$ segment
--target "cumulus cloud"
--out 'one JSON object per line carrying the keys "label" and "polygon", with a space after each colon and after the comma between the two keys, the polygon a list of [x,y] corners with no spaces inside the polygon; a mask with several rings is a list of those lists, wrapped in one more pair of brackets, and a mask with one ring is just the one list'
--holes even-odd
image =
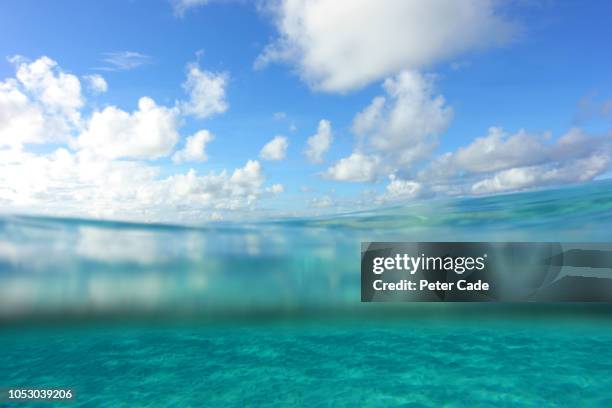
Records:
{"label": "cumulus cloud", "polygon": [[135,51],[118,51],[114,52],[108,52],[103,54],[102,61],[108,65],[98,68],[99,70],[108,71],[125,71],[134,69],[144,65],[150,64],[152,61],[152,57]]}
{"label": "cumulus cloud", "polygon": [[319,123],[317,133],[307,139],[307,147],[304,153],[311,163],[322,163],[324,154],[328,151],[331,146],[333,138],[330,120],[321,120]]}
{"label": "cumulus cloud", "polygon": [[100,216],[105,211],[123,206],[131,213],[127,208],[135,206],[139,190],[144,183],[157,175],[157,170],[136,162],[97,160],[82,153],[72,153],[63,147],[48,154],[35,154],[16,149],[0,150],[0,200],[9,204],[11,211],[22,211],[53,214]]}
{"label": "cumulus cloud", "polygon": [[423,153],[433,149],[436,144],[436,137],[446,130],[452,118],[453,110],[447,106],[443,97],[434,94],[432,77],[425,76],[413,71],[404,71],[395,77],[385,80],[383,87],[387,95],[376,97],[363,111],[356,115],[353,124],[353,131],[368,148],[393,156],[394,161],[403,164],[409,164],[420,158]]}
{"label": "cumulus cloud", "polygon": [[65,72],[59,68],[56,62],[45,56],[31,62],[20,56],[9,58],[16,68],[15,78],[9,78],[4,81],[0,82],[0,146],[19,146],[31,143],[60,142],[68,139],[72,131],[79,126],[81,118],[79,109],[84,105],[80,82],[76,76]]}
{"label": "cumulus cloud", "polygon": [[[343,159],[328,170],[327,175],[337,180],[350,181],[374,181],[380,174],[398,171],[406,172],[417,163],[430,157],[437,145],[437,138],[448,127],[453,115],[452,108],[447,106],[443,97],[435,94],[433,86],[433,77],[423,75],[414,71],[405,71],[392,78],[386,79],[383,85],[386,95],[375,97],[370,104],[355,116],[352,128],[357,138],[356,151],[349,157]],[[360,162],[365,162],[367,167],[358,171],[356,167]],[[360,176],[351,177],[356,171]],[[382,166],[386,168],[375,168]]]}
{"label": "cumulus cloud", "polygon": [[214,138],[214,135],[207,130],[201,130],[193,135],[187,137],[184,148],[176,152],[173,156],[173,161],[177,163],[187,162],[191,161],[196,162],[202,162],[208,160],[208,157],[205,149],[207,143],[211,142]]}
{"label": "cumulus cloud", "polygon": [[[113,160],[92,156],[85,152],[74,153],[62,148],[48,154],[36,154],[14,149],[0,150],[0,209],[16,212],[31,212],[41,214],[79,216],[151,221],[194,221],[211,219],[225,212],[232,212],[251,209],[264,191],[263,185],[265,181],[261,166],[257,161],[248,161],[245,165],[230,172],[226,170],[200,175],[194,170],[161,178],[161,168],[139,161]],[[279,187],[272,187],[278,193]]]}
{"label": "cumulus cloud", "polygon": [[229,106],[226,97],[226,88],[229,76],[225,73],[217,73],[201,70],[196,63],[190,63],[187,68],[187,79],[183,86],[190,99],[182,104],[182,111],[186,114],[194,115],[199,118],[205,118],[217,114],[225,112]]}
{"label": "cumulus cloud", "polygon": [[457,151],[445,154],[435,160],[421,173],[421,177],[432,180],[462,177],[477,174],[482,174],[522,167],[536,166],[553,162],[569,161],[608,151],[612,142],[610,136],[600,137],[591,137],[580,129],[576,128],[571,129],[556,140],[553,141],[551,133],[531,134],[524,130],[520,130],[514,134],[510,134],[498,127],[490,127],[487,136],[476,138],[469,146],[457,148]]}
{"label": "cumulus cloud", "polygon": [[76,76],[65,72],[59,69],[56,62],[47,57],[42,57],[30,63],[21,57],[14,57],[10,60],[17,65],[17,70],[16,77],[26,90],[30,92],[43,104],[51,110],[65,115],[69,117],[78,117],[78,110],[83,106],[84,102],[81,92],[81,87],[80,82]]}
{"label": "cumulus cloud", "polygon": [[283,136],[276,136],[271,140],[267,143],[264,146],[261,150],[259,155],[261,159],[265,160],[274,161],[282,160],[286,157],[286,152],[289,143],[287,137]]}
{"label": "cumulus cloud", "polygon": [[199,177],[193,168],[185,174],[174,175],[162,181],[161,188],[170,188],[169,198],[175,205],[212,208],[219,210],[235,210],[252,205],[261,193],[262,186],[265,180],[260,163],[251,159],[243,167],[235,169],[231,174],[225,171],[218,173],[211,173]]}
{"label": "cumulus cloud", "polygon": [[[152,221],[195,221],[220,218],[230,212],[253,210],[258,198],[281,193],[285,189],[280,183],[266,187],[262,166],[258,161],[250,160],[243,167],[200,175],[194,168],[184,173],[167,175],[167,170],[149,161],[170,156],[178,142],[181,110],[180,103],[173,107],[160,106],[150,97],[139,98],[137,110],[129,112],[110,105],[101,110],[95,110],[84,119],[80,119],[85,103],[78,77],[65,72],[50,58],[44,57],[31,62],[20,57],[11,59],[16,69],[16,76],[0,82],[0,211]],[[173,155],[173,159],[180,162],[207,160],[205,145],[214,138],[208,131],[202,130],[186,138],[184,147]],[[65,147],[34,153],[27,150],[29,143],[59,143]]]}
{"label": "cumulus cloud", "polygon": [[49,135],[50,127],[45,129],[46,118],[41,106],[33,103],[27,95],[20,90],[17,81],[11,80],[0,82],[0,146],[18,146],[28,143],[40,143],[52,139],[54,135],[61,134],[61,132],[52,132]]}
{"label": "cumulus cloud", "polygon": [[83,77],[88,83],[89,87],[93,93],[98,94],[106,92],[108,90],[108,86],[106,81],[101,75],[97,74],[87,75]]}
{"label": "cumulus cloud", "polygon": [[612,144],[612,135],[590,136],[580,129],[573,128],[555,140],[550,133],[531,134],[523,130],[510,134],[497,127],[491,127],[487,135],[476,139],[469,145],[440,156],[419,173],[418,179],[423,182],[428,182],[433,190],[456,194],[483,194],[589,181],[602,174],[607,170],[610,151]]}
{"label": "cumulus cloud", "polygon": [[601,174],[608,168],[609,160],[609,156],[604,154],[595,154],[585,158],[576,159],[565,162],[548,163],[543,165],[514,168],[498,172],[491,177],[485,179],[472,184],[471,191],[476,194],[487,194],[508,191],[512,191],[545,186],[575,183],[589,181]]}
{"label": "cumulus cloud", "polygon": [[411,180],[403,180],[391,174],[389,177],[390,182],[386,187],[385,193],[380,197],[380,201],[398,201],[411,199],[419,196],[422,189],[421,183]]}
{"label": "cumulus cloud", "polygon": [[343,2],[332,0],[280,0],[267,2],[267,9],[273,17],[279,37],[264,49],[255,62],[255,67],[261,67],[271,62],[282,61],[296,65],[301,77],[315,88],[327,91],[345,91],[357,88],[407,69],[420,69],[469,51],[504,43],[511,39],[517,30],[514,24],[501,16],[497,9],[498,2],[491,0],[438,0],[420,1],[388,0],[383,3],[366,0]]}
{"label": "cumulus cloud", "polygon": [[592,136],[577,128],[571,129],[556,139],[549,133],[529,133],[523,130],[510,134],[497,127],[491,127],[487,135],[476,139],[470,144],[440,156],[430,162],[419,172],[404,178],[395,174],[396,168],[386,163],[382,155],[371,155],[355,152],[350,156],[339,161],[323,174],[328,178],[340,181],[371,182],[378,180],[383,174],[389,174],[389,181],[384,192],[375,199],[379,203],[404,201],[424,196],[441,195],[477,195],[516,191],[590,181],[604,174],[609,168],[609,159],[612,146],[612,134],[608,133],[602,136]]}
{"label": "cumulus cloud", "polygon": [[[243,166],[230,173],[225,170],[219,173],[210,173],[199,177],[195,170],[191,169],[188,173],[173,176],[161,181],[162,196],[168,201],[164,204],[171,207],[168,213],[175,211],[181,212],[182,207],[189,213],[199,213],[196,218],[202,215],[201,210],[212,209],[219,211],[228,210],[234,211],[252,207],[262,192],[262,187],[265,181],[261,165],[258,161],[250,160]],[[279,187],[271,187],[278,192]],[[163,190],[170,189],[170,193]]]}
{"label": "cumulus cloud", "polygon": [[435,171],[444,176],[457,171],[475,173],[492,171],[525,165],[529,165],[548,160],[552,150],[546,144],[546,139],[550,139],[550,134],[538,134],[532,135],[522,130],[511,136],[498,127],[491,127],[486,137],[478,137],[468,147],[460,147],[456,152],[445,155],[434,163]]}
{"label": "cumulus cloud", "polygon": [[352,153],[349,157],[343,158],[327,170],[323,175],[328,178],[339,181],[358,182],[372,182],[378,177],[380,170],[380,158],[376,156],[370,156],[359,153]]}
{"label": "cumulus cloud", "polygon": [[100,156],[111,159],[118,158],[139,158],[154,159],[168,155],[173,149],[178,139],[178,113],[177,109],[157,105],[154,100],[148,97],[141,97],[138,102],[138,109],[132,113],[126,112],[114,106],[107,107],[101,111],[95,111],[76,141],[79,148]]}

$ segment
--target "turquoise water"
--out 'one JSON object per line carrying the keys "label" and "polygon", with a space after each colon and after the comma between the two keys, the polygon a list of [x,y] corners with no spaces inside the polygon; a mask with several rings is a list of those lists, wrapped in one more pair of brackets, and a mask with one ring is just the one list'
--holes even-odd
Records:
{"label": "turquoise water", "polygon": [[609,407],[612,403],[612,332],[595,330],[588,326],[558,328],[520,324],[463,324],[447,322],[443,324],[377,323],[376,322],[298,322],[238,326],[102,327],[45,332],[23,330],[3,336],[0,377],[13,384],[59,385],[75,387],[78,405],[97,407],[217,406],[400,407],[517,407]]}
{"label": "turquoise water", "polygon": [[612,182],[600,182],[571,188],[492,197],[439,200],[341,216],[244,223],[228,223],[194,227],[118,223],[19,216],[0,216],[0,387],[74,387],[77,397],[69,406],[113,407],[122,406],[403,406],[407,407],[474,406],[612,406],[612,308],[606,306],[546,305],[360,304],[359,254],[361,241],[610,241],[612,226]]}

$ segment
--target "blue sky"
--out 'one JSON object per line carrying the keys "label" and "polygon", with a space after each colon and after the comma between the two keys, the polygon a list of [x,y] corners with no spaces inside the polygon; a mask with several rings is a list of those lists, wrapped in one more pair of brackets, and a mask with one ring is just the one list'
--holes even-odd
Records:
{"label": "blue sky", "polygon": [[[414,2],[365,0],[342,4],[328,0],[305,2],[297,0],[248,2],[186,0],[166,1],[45,2],[24,0],[0,4],[0,90],[0,156],[0,208],[4,211],[160,221],[188,221],[345,211],[438,196],[493,194],[577,183],[608,176],[612,104],[611,3],[604,1],[524,1],[500,2],[483,0]],[[146,96],[154,105],[151,116],[137,116],[139,100]],[[308,139],[316,135],[318,154],[307,156]],[[91,76],[102,77],[106,90],[90,88]],[[267,156],[261,149],[277,135],[285,139],[269,147]],[[188,155],[185,148],[190,137],[194,140]],[[40,129],[23,125],[36,120]]]}

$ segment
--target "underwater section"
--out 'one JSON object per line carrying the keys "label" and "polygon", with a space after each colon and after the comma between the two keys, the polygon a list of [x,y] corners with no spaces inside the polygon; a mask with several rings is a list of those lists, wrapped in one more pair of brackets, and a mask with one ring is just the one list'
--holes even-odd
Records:
{"label": "underwater section", "polygon": [[[572,188],[487,197],[421,201],[406,206],[327,217],[235,223],[218,223],[195,227],[17,216],[3,216],[0,220],[0,320],[7,321],[34,318],[68,318],[146,316],[247,317],[257,315],[297,315],[313,313],[369,313],[386,308],[360,304],[360,244],[364,241],[489,241],[493,242],[516,241],[605,242],[610,240],[612,228],[612,182],[599,182]],[[461,306],[437,305],[432,310],[453,310]],[[415,309],[413,305],[395,306],[401,309]]]}

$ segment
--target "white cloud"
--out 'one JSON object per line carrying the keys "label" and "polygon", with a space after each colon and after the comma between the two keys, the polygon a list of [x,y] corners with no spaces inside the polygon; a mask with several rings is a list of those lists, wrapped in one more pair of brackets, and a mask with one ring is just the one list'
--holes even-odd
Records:
{"label": "white cloud", "polygon": [[101,75],[97,74],[87,75],[83,77],[88,83],[89,87],[93,93],[98,94],[106,92],[108,90],[108,86],[106,81]]}
{"label": "white cloud", "polygon": [[585,158],[575,159],[568,162],[559,162],[542,165],[508,169],[498,172],[491,177],[474,183],[471,188],[471,192],[475,194],[487,194],[508,191],[512,191],[553,185],[568,184],[589,181],[601,174],[608,168],[609,160],[609,156],[604,154],[595,154]]}
{"label": "white cloud", "polygon": [[611,133],[601,137],[590,136],[579,129],[573,128],[557,139],[553,139],[551,133],[531,134],[521,130],[514,134],[509,134],[496,127],[491,127],[487,136],[476,139],[469,145],[443,155],[433,161],[417,175],[418,181],[428,184],[430,190],[451,195],[470,194],[486,194],[589,181],[606,172],[612,141]]}
{"label": "white cloud", "polygon": [[379,96],[373,99],[370,105],[356,116],[353,123],[353,130],[365,147],[392,157],[392,161],[404,165],[408,165],[422,158],[434,148],[437,142],[436,137],[446,130],[452,118],[453,111],[450,107],[446,106],[444,98],[440,95],[434,95],[432,77],[422,75],[412,71],[406,71],[393,78],[386,79],[383,86],[386,92],[386,96]]}
{"label": "white cloud", "polygon": [[309,161],[313,163],[321,163],[323,160],[323,155],[330,149],[333,138],[330,120],[321,120],[319,123],[317,133],[307,139],[307,147],[305,151],[305,154]]}
{"label": "white cloud", "polygon": [[380,197],[380,201],[386,202],[387,201],[398,201],[412,199],[419,196],[422,190],[422,186],[421,183],[411,180],[405,180],[398,178],[394,175],[390,175],[389,178],[390,181],[386,188],[385,194]]}
{"label": "white cloud", "polygon": [[[235,169],[231,174],[225,171],[199,176],[193,168],[185,174],[174,175],[160,182],[161,193],[157,193],[167,202],[162,204],[162,208],[166,206],[170,207],[165,210],[166,214],[173,216],[173,212],[182,212],[197,219],[202,217],[204,211],[212,209],[218,211],[234,211],[251,208],[262,192],[262,187],[265,181],[261,166],[258,161],[250,160],[243,167]],[[207,215],[213,218],[218,218],[219,212]]]}
{"label": "white cloud", "polygon": [[116,162],[96,160],[85,154],[74,154],[63,148],[48,154],[37,155],[20,150],[0,150],[0,200],[10,204],[11,211],[29,211],[38,213],[74,215],[83,214],[98,216],[103,212],[119,206],[131,207],[140,204],[136,203],[136,197],[140,188],[144,183],[157,175],[157,170],[138,163],[123,161]]}
{"label": "white cloud", "polygon": [[281,184],[273,184],[273,185],[267,188],[266,187],[266,192],[268,192],[274,194],[279,194],[284,192],[285,190],[284,186]]}
{"label": "white cloud", "polygon": [[437,145],[437,138],[448,126],[452,118],[453,112],[441,95],[435,95],[433,88],[433,78],[413,71],[404,71],[395,77],[385,80],[383,87],[387,94],[375,97],[367,107],[356,115],[353,122],[353,130],[358,140],[356,148],[352,155],[339,161],[326,172],[327,176],[339,181],[375,181],[380,175],[393,173],[398,170],[405,172],[419,162],[430,157]]}
{"label": "white cloud", "polygon": [[211,142],[214,138],[214,135],[207,130],[201,130],[187,138],[184,148],[176,152],[173,156],[173,161],[178,163],[191,161],[198,162],[206,161],[208,158],[205,148],[207,143]]}
{"label": "white cloud", "polygon": [[106,66],[98,68],[99,70],[108,71],[122,71],[131,70],[144,65],[150,64],[152,61],[152,57],[135,51],[120,51],[116,52],[110,52],[104,53],[102,61],[106,63]]}
{"label": "white cloud", "polygon": [[[200,175],[194,170],[160,179],[161,169],[139,161],[113,160],[92,156],[86,152],[72,153],[65,149],[58,149],[52,153],[39,155],[15,149],[9,150],[0,150],[0,209],[5,211],[44,214],[78,216],[149,221],[197,221],[211,219],[224,213],[237,215],[236,211],[251,209],[263,192],[264,177],[261,166],[257,161],[248,161],[245,165],[230,172],[224,171]],[[271,186],[272,192],[279,192],[279,187]]]}
{"label": "white cloud", "polygon": [[456,153],[447,159],[453,165],[462,170],[473,172],[487,172],[522,165],[534,164],[548,159],[546,152],[545,139],[551,135],[530,135],[522,130],[511,136],[504,132],[501,128],[491,127],[487,136],[482,138],[478,138],[465,148],[459,148]]}
{"label": "white cloud", "polygon": [[52,138],[50,134],[46,133],[51,129],[45,129],[45,125],[46,119],[42,108],[33,103],[19,88],[17,82],[9,79],[4,82],[0,82],[0,146],[20,146],[26,143],[40,143]]}
{"label": "white cloud", "polygon": [[370,156],[359,153],[353,153],[348,157],[341,159],[334,165],[328,169],[324,175],[328,178],[339,181],[358,182],[372,182],[377,178],[380,170],[380,159],[376,156]]}
{"label": "white cloud", "polygon": [[555,140],[550,133],[530,134],[523,130],[511,135],[499,128],[491,127],[487,136],[476,139],[469,145],[443,155],[432,161],[414,177],[404,178],[395,175],[398,162],[389,161],[392,156],[381,153],[369,154],[357,151],[350,156],[342,159],[328,169],[324,176],[338,181],[371,182],[378,180],[383,174],[389,174],[390,181],[384,193],[375,200],[379,202],[400,201],[417,197],[436,195],[464,195],[497,193],[590,181],[603,174],[608,168],[612,137],[610,133],[600,137],[590,136],[575,127]]}
{"label": "white cloud", "polygon": [[[231,212],[234,217],[241,211],[254,210],[257,199],[281,193],[285,188],[279,183],[266,187],[262,167],[258,161],[248,161],[243,167],[200,175],[193,169],[185,173],[167,175],[167,168],[159,167],[146,161],[170,156],[179,138],[180,108],[159,106],[149,97],[140,98],[136,111],[128,112],[114,106],[94,111],[84,120],[80,120],[85,101],[81,94],[81,85],[78,78],[61,70],[53,60],[44,57],[31,63],[20,57],[11,59],[16,65],[17,76],[0,82],[0,211],[151,221],[198,221],[223,217]],[[179,161],[201,161],[206,159],[205,145],[214,137],[203,129],[186,139],[185,146],[173,156]],[[29,143],[59,143],[65,146],[48,153],[33,153],[26,150]]]}
{"label": "white cloud", "polygon": [[516,168],[532,166],[554,162],[568,161],[589,156],[600,151],[609,149],[611,142],[610,137],[590,137],[581,130],[576,128],[571,129],[566,133],[553,142],[551,133],[531,134],[521,130],[514,134],[509,134],[499,127],[490,127],[487,136],[476,138],[469,146],[461,147],[454,152],[446,154],[431,162],[429,166],[422,172],[421,177],[425,179],[443,179],[487,173]]}
{"label": "white cloud", "polygon": [[111,105],[100,111],[94,112],[91,118],[77,140],[77,146],[93,154],[108,158],[142,158],[153,159],[169,155],[178,140],[178,113],[176,109],[156,105],[155,101],[147,97],[141,97],[138,103],[138,109],[131,114]]}
{"label": "white cloud", "polygon": [[32,93],[41,103],[54,112],[61,113],[68,117],[72,118],[76,121],[79,115],[78,111],[84,104],[84,100],[81,94],[81,87],[79,79],[74,75],[66,73],[59,69],[56,62],[47,57],[42,57],[30,63],[21,57],[14,57],[10,60],[17,65],[17,70],[16,77],[26,90]]}
{"label": "white cloud", "polygon": [[187,66],[187,79],[183,86],[186,91],[189,95],[189,101],[182,103],[182,111],[186,114],[194,115],[199,118],[205,118],[215,114],[224,113],[229,107],[226,97],[226,88],[229,76],[225,73],[217,73],[201,70],[197,64],[192,63]]}
{"label": "white cloud", "polygon": [[169,188],[168,198],[174,205],[211,208],[219,210],[235,210],[251,206],[261,193],[261,188],[265,180],[260,163],[256,161],[249,160],[244,167],[235,169],[230,175],[225,170],[217,174],[211,173],[199,177],[193,168],[187,173],[172,176],[162,182],[162,186]]}
{"label": "white cloud", "polygon": [[274,61],[285,61],[296,65],[302,78],[314,87],[327,91],[345,91],[357,88],[407,69],[420,69],[472,50],[500,44],[509,40],[516,30],[513,24],[503,18],[496,10],[498,2],[491,0],[436,0],[422,1],[388,0],[383,3],[369,0],[354,0],[346,3],[333,0],[278,0],[267,2],[268,10],[272,13],[278,34],[278,39],[267,46],[254,65],[260,67]]}
{"label": "white cloud", "polygon": [[266,144],[264,146],[261,150],[259,155],[261,159],[266,160],[274,161],[283,160],[286,156],[286,151],[288,147],[288,141],[287,137],[283,136],[276,136]]}
{"label": "white cloud", "polygon": [[66,73],[58,67],[56,62],[47,57],[42,57],[32,62],[18,56],[10,58],[16,69],[16,78],[9,78],[0,83],[0,146],[19,146],[30,143],[61,142],[68,139],[72,131],[80,125],[80,109],[85,102],[81,92],[80,82],[76,76]]}

